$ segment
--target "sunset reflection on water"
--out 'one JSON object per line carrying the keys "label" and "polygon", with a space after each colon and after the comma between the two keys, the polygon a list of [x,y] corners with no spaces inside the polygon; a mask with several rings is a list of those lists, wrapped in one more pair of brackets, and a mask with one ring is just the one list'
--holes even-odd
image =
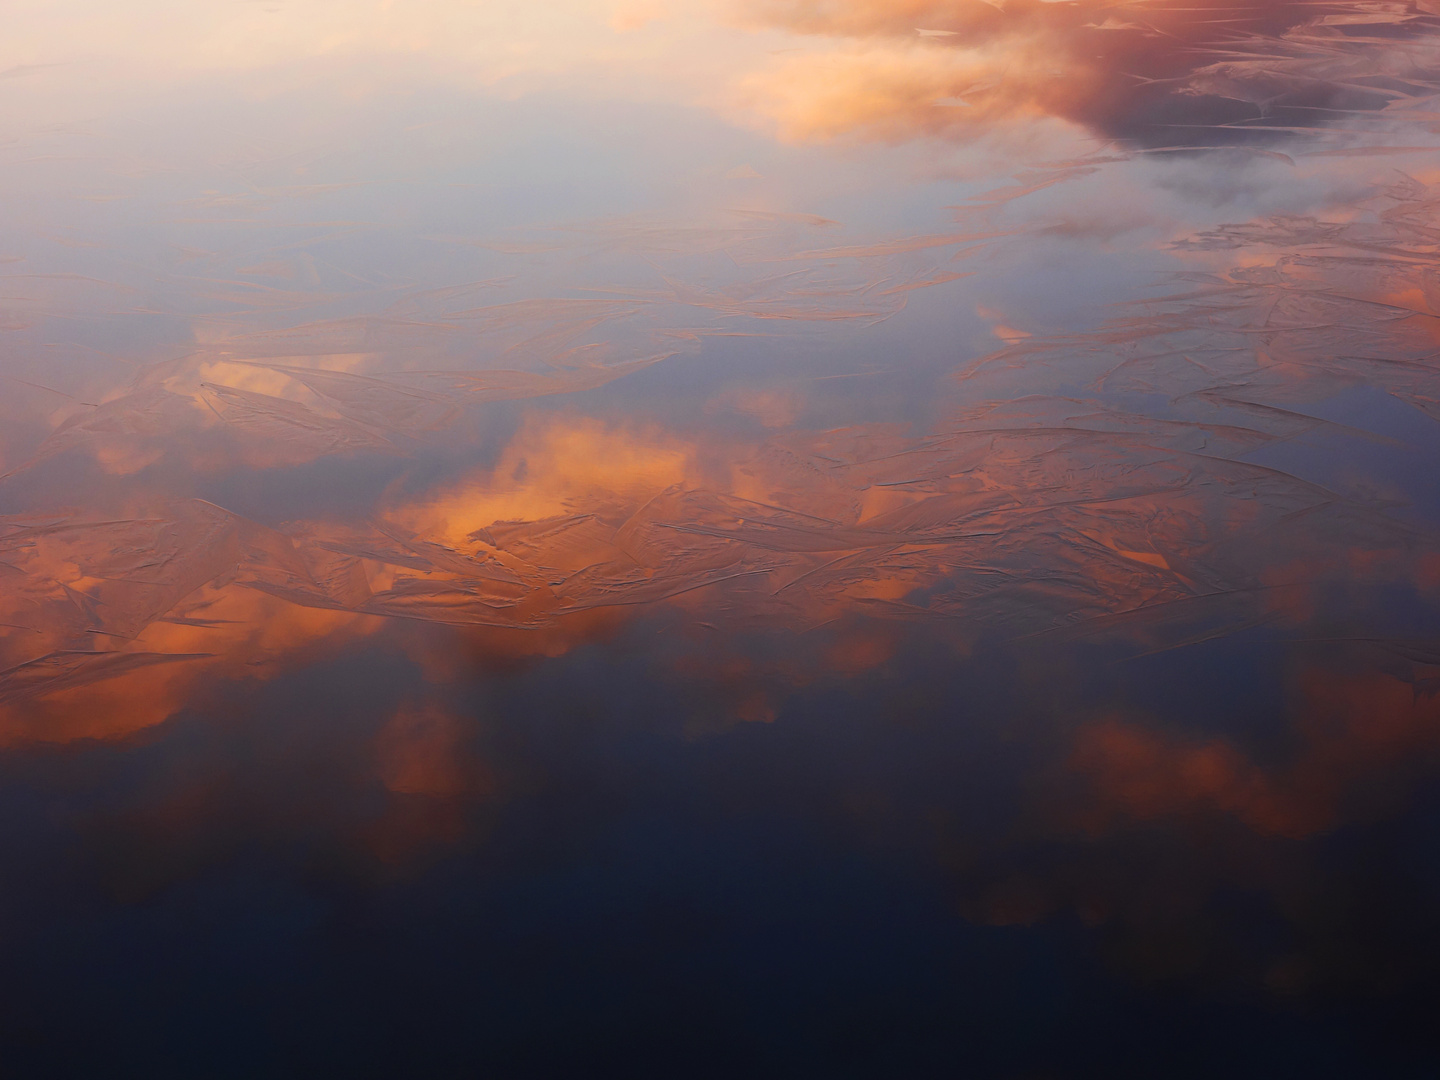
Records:
{"label": "sunset reflection on water", "polygon": [[0,378],[0,859],[0,1051],[15,1075],[548,1075],[1427,1076],[1434,1072],[1440,877],[1434,855],[1440,773],[1440,141],[1440,16],[1423,3],[1213,5],[841,0],[146,4],[131,8],[22,2],[0,51]]}

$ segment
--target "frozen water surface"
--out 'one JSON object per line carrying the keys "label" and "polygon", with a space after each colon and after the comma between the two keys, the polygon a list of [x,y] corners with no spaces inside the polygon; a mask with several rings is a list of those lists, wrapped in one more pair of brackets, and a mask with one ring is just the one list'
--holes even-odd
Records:
{"label": "frozen water surface", "polygon": [[1440,1066],[1440,248],[1440,8],[1419,2],[1198,3],[1000,0],[345,0],[17,2],[0,45],[0,911],[0,1061],[12,1076],[1433,1077]]}

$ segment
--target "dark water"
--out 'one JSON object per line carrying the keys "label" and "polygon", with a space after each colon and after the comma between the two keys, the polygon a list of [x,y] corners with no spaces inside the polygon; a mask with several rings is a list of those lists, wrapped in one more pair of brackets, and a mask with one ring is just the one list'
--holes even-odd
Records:
{"label": "dark water", "polygon": [[0,1075],[183,1077],[1432,1077],[1440,1068],[1440,492],[1440,17],[1423,3],[1209,5],[843,0],[165,4],[20,4],[0,55],[0,902]]}

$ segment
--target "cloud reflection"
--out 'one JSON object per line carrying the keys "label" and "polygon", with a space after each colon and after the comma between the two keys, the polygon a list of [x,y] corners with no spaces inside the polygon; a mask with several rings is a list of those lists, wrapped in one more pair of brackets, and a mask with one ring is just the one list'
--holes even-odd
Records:
{"label": "cloud reflection", "polygon": [[[369,521],[309,520],[266,528],[203,501],[171,498],[106,516],[62,511],[6,521],[7,696],[33,701],[140,666],[252,648],[193,608],[204,590],[252,590],[319,613],[321,637],[351,620],[383,615],[461,626],[541,630],[586,611],[675,601],[701,589],[707,622],[815,627],[852,613],[964,625],[972,635],[1094,634],[1166,649],[1278,618],[1296,620],[1316,567],[1384,566],[1394,579],[1422,582],[1438,557],[1432,537],[1387,515],[1385,505],[1252,461],[1298,438],[1354,437],[1350,429],[1299,410],[1303,403],[1364,383],[1430,414],[1437,399],[1427,255],[1430,188],[1408,177],[1371,197],[1379,218],[1295,219],[1217,229],[1180,245],[1187,252],[1242,248],[1255,258],[1085,336],[1026,337],[961,369],[947,416],[927,431],[876,423],[819,431],[790,427],[806,398],[717,397],[716,407],[750,413],[776,433],[755,441],[722,431],[611,423],[570,411],[531,415],[491,467],[436,490],[386,501]],[[634,355],[628,323],[649,306],[671,304],[771,314],[753,289],[716,294],[674,283],[668,293],[471,307],[470,290],[425,292],[400,302],[397,318],[259,332],[147,370],[135,385],[86,412],[69,413],[19,473],[85,447],[111,478],[140,477],[155,458],[188,444],[191,461],[224,467],[238,461],[250,469],[423,438],[454,421],[467,398],[502,400],[581,391],[661,361]],[[386,370],[427,307],[465,326],[512,370]],[[756,243],[748,225],[739,233],[639,234],[645,247]],[[1067,380],[1087,380],[1092,398],[1026,394],[1063,367]],[[1119,399],[1162,386],[1175,397],[1153,416],[1119,407]],[[159,632],[173,618],[206,631]],[[842,260],[890,259],[839,247]]]}
{"label": "cloud reflection", "polygon": [[769,118],[783,138],[824,138],[853,132],[886,139],[977,134],[1028,119],[1050,117],[1077,123],[1097,133],[1153,146],[1208,146],[1271,139],[1279,132],[1312,129],[1343,117],[1353,125],[1393,105],[1402,110],[1427,97],[1436,62],[1436,19],[1427,9],[1396,6],[1308,5],[1281,1],[1244,4],[1065,3],[1025,0],[897,4],[874,0],[818,4],[806,0],[747,0],[736,5],[743,18],[834,41],[780,61],[742,81],[741,101]]}

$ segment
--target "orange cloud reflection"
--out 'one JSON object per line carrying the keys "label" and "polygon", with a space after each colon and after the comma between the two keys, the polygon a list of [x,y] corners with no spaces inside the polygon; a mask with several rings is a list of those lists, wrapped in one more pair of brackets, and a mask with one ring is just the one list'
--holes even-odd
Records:
{"label": "orange cloud reflection", "polygon": [[[738,0],[734,12],[741,21],[819,37],[828,43],[784,57],[741,81],[740,104],[768,118],[785,139],[824,138],[850,132],[894,140],[918,136],[971,135],[1028,118],[1053,117],[1153,145],[1192,146],[1241,141],[1249,124],[1264,132],[1317,126],[1317,109],[1363,116],[1409,97],[1360,81],[1383,74],[1424,80],[1437,66],[1435,19],[1403,8],[1300,4],[1285,0],[1259,0],[1238,6],[1213,0],[1202,4],[1055,2],[1043,0],[923,0],[907,4],[878,0]],[[1405,54],[1386,48],[1397,36],[1408,40]]]}

